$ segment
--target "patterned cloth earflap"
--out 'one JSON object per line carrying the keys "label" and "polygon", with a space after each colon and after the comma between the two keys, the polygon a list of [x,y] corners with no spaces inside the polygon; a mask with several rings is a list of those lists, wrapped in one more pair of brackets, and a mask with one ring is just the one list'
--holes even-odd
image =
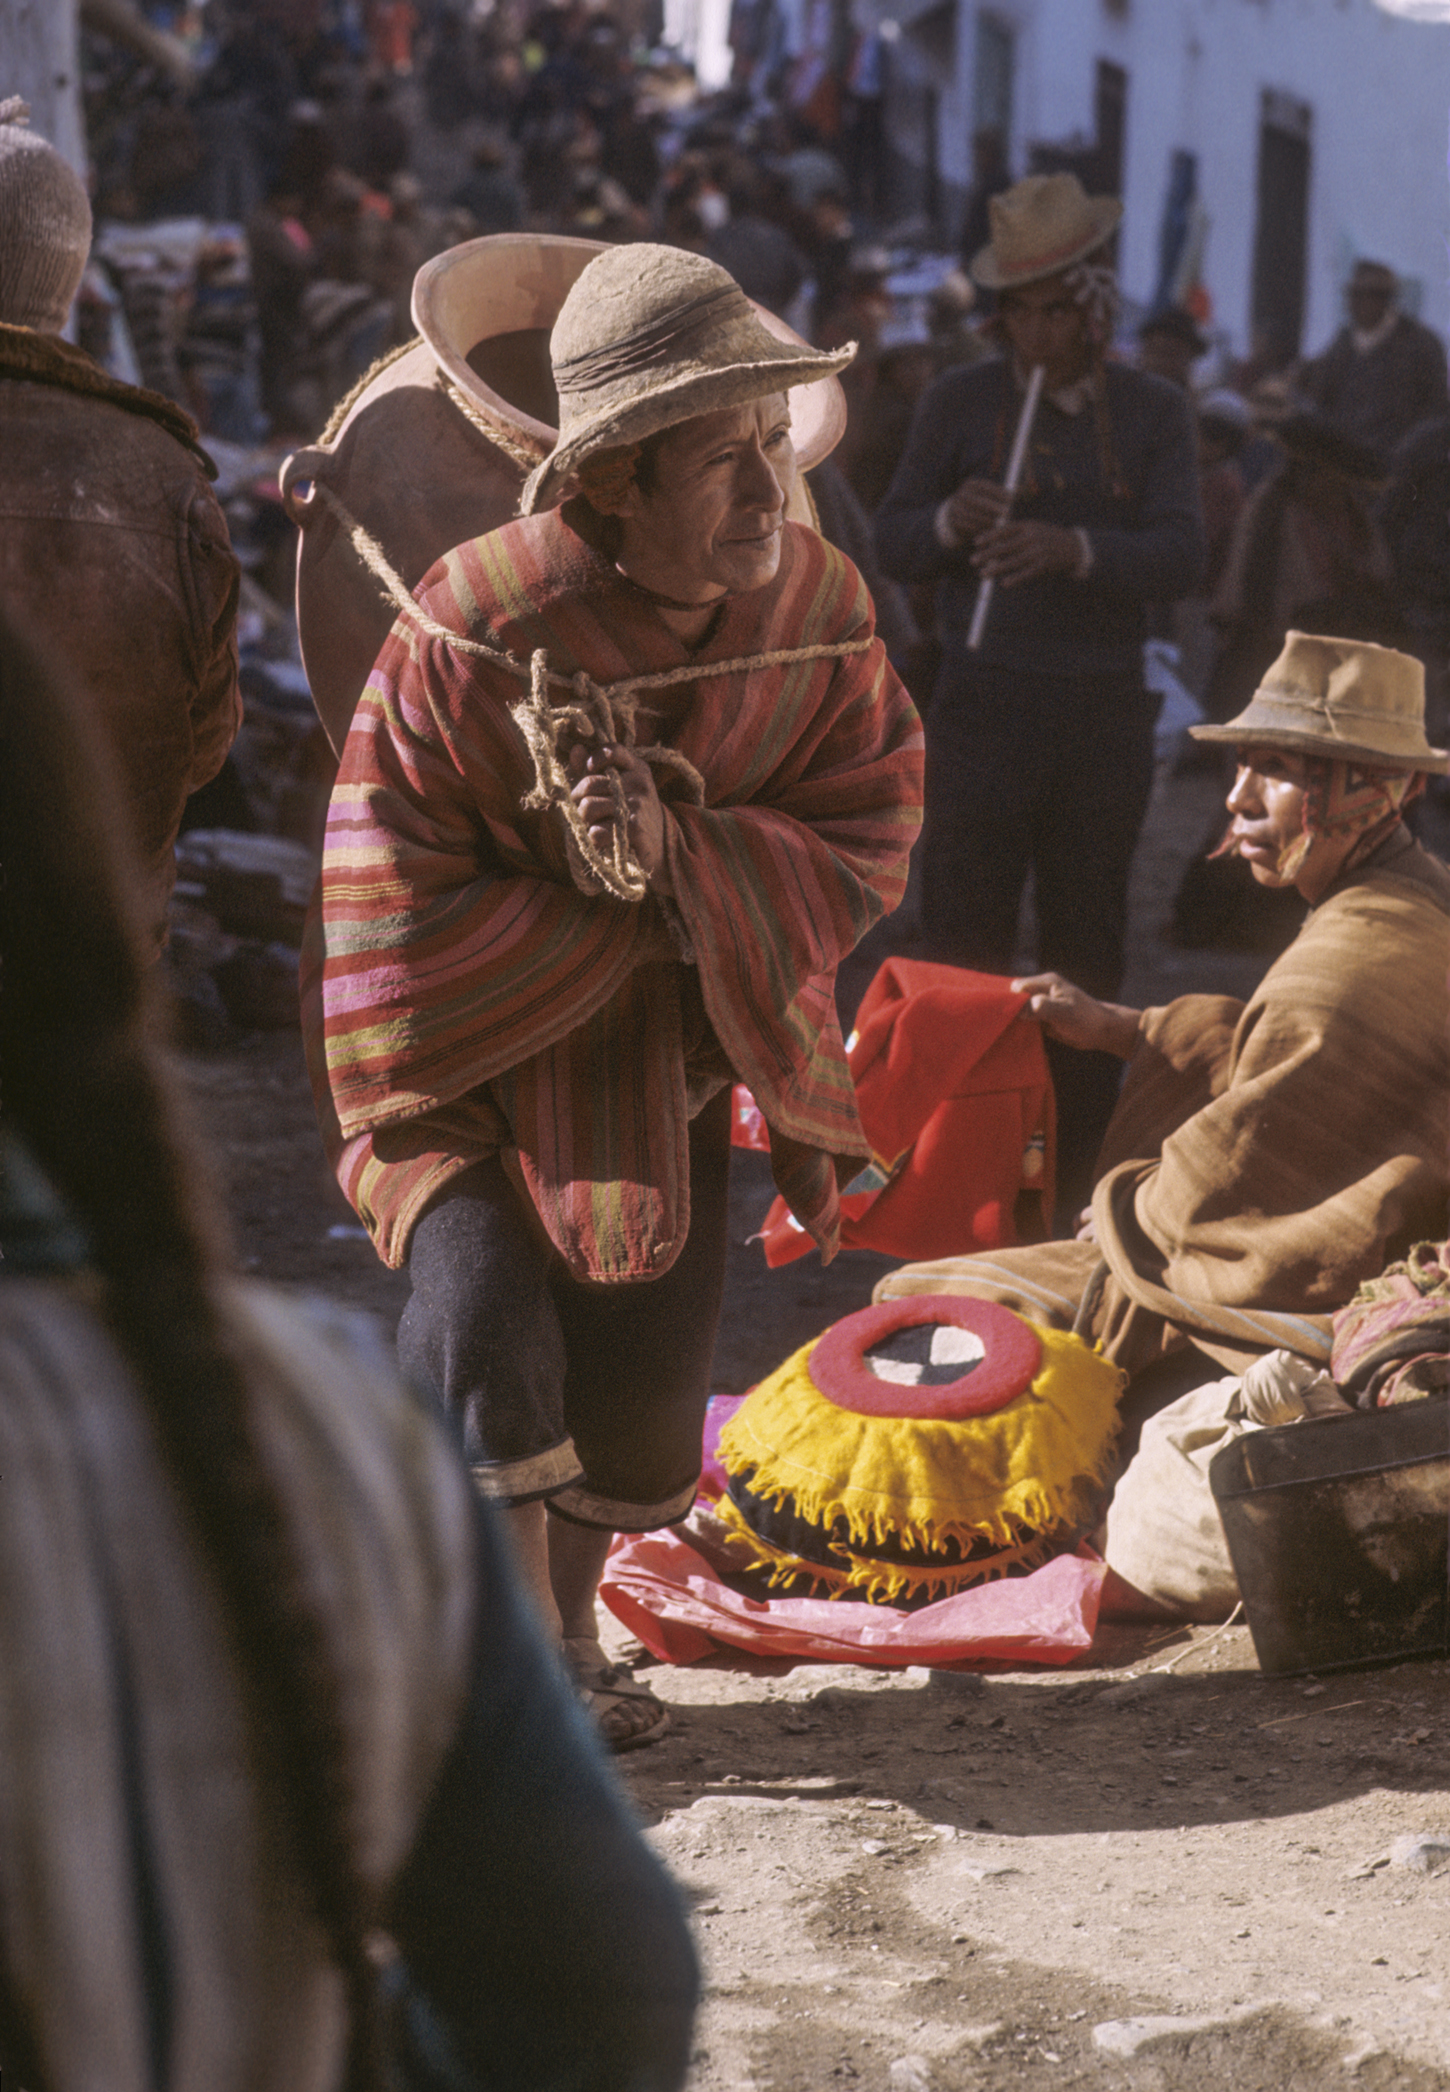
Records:
{"label": "patterned cloth earflap", "polygon": [[[1357,837],[1340,870],[1345,872],[1364,860],[1393,831],[1405,808],[1423,792],[1426,780],[1423,772],[1384,769],[1345,760],[1304,754],[1305,771],[1301,831],[1282,851],[1276,870],[1281,879],[1293,883],[1317,838]],[[1232,821],[1210,858],[1231,854],[1237,843]]]}
{"label": "patterned cloth earflap", "polygon": [[1075,301],[1084,311],[1090,336],[1095,346],[1102,348],[1111,340],[1119,307],[1119,289],[1115,270],[1111,266],[1085,259],[1064,272],[1064,281]]}
{"label": "patterned cloth earflap", "polygon": [[1349,836],[1357,838],[1341,870],[1346,871],[1369,855],[1400,820],[1402,809],[1425,788],[1424,773],[1389,770],[1331,758],[1308,756],[1301,835],[1284,854],[1279,867],[1281,876],[1293,880],[1318,836],[1337,839]]}

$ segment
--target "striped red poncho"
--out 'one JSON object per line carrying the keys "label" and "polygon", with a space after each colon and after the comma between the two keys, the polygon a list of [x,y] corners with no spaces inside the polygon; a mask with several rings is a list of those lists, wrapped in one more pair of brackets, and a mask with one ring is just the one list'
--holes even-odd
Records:
{"label": "striped red poncho", "polygon": [[732,1077],[751,1087],[770,1129],[776,1184],[827,1255],[837,1246],[837,1159],[867,1157],[833,1006],[834,968],[876,919],[899,903],[920,813],[921,726],[878,640],[862,653],[699,678],[702,663],[870,636],[873,606],[854,567],[814,532],[788,523],[775,581],[731,600],[696,651],[556,513],[521,520],[451,551],[423,583],[418,599],[433,622],[570,674],[582,668],[601,685],[679,666],[680,682],[642,700],[636,740],[675,748],[704,779],[705,805],[693,805],[659,772],[677,920],[651,896],[638,903],[581,894],[569,879],[560,814],[522,810],[535,772],[511,710],[527,686],[400,618],[374,668],[343,752],[304,967],[304,1025],[324,1136],[341,1182],[388,1264],[402,1264],[412,1223],[444,1182],[485,1155],[515,1148],[530,1195],[552,1239],[578,1277],[622,1282],[660,1275],[674,1260],[689,1228],[687,1119]]}

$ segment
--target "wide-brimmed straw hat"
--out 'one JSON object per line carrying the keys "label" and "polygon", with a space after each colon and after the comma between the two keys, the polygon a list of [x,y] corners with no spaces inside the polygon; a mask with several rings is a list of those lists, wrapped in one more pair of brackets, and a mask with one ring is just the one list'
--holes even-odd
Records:
{"label": "wide-brimmed straw hat", "polygon": [[1075,174],[1064,172],[1047,175],[1031,175],[989,201],[990,244],[979,251],[971,263],[971,272],[980,285],[1001,292],[1056,274],[1082,260],[1111,236],[1122,216],[1122,202],[1108,196],[1088,196]]}
{"label": "wide-brimmed straw hat", "polygon": [[564,301],[550,338],[550,356],[559,399],[559,436],[556,445],[524,485],[520,512],[528,515],[557,502],[581,460],[594,452],[633,443],[680,422],[833,376],[852,359],[855,343],[824,353],[771,333],[734,279],[716,263],[693,252],[660,245],[636,244],[605,249],[582,273]]}
{"label": "wide-brimmed straw hat", "polygon": [[1281,653],[1241,715],[1223,724],[1193,726],[1188,730],[1197,741],[1228,744],[1257,744],[1364,763],[1375,768],[1450,773],[1450,752],[1431,747],[1424,735],[1424,670],[1418,661],[1404,653],[1372,643],[1289,631]]}

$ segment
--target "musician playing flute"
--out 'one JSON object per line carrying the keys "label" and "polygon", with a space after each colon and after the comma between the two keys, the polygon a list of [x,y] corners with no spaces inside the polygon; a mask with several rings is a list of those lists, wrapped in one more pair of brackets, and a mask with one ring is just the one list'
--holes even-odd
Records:
{"label": "musician playing flute", "polygon": [[[926,824],[922,845],[924,958],[1006,974],[1016,967],[1018,913],[1029,867],[1035,875],[1038,969],[1057,971],[1112,1001],[1122,978],[1129,869],[1151,790],[1156,699],[1143,688],[1147,605],[1174,600],[1193,589],[1205,554],[1192,421],[1184,394],[1160,379],[1107,360],[1117,297],[1106,249],[1122,212],[1116,199],[1088,196],[1074,175],[1031,176],[991,201],[992,240],[972,264],[977,282],[997,293],[998,360],[948,370],[921,399],[901,463],[875,521],[883,569],[902,582],[935,583],[942,661],[927,721]],[[1060,1211],[1081,1205],[1121,1072],[1109,1057],[1053,1051],[1058,1098]],[[1010,502],[1002,484],[1034,367],[1045,371],[1020,486]],[[982,577],[995,584],[978,648],[967,643]]]}

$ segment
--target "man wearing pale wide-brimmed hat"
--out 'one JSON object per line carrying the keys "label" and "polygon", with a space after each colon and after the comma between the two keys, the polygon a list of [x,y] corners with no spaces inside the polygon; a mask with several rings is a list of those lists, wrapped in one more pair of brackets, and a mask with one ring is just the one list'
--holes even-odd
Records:
{"label": "man wearing pale wide-brimmed hat", "polygon": [[523,1570],[612,1743],[623,1749],[661,1733],[665,1710],[599,1652],[592,1603],[611,1533],[667,1525],[692,1506],[723,1277],[731,1082],[748,1084],[770,1129],[775,1179],[801,1224],[829,1254],[838,1239],[838,1188],[867,1156],[833,1008],[835,964],[900,896],[920,813],[920,725],[874,634],[871,600],[848,560],[785,513],[795,479],[788,397],[849,360],[775,338],[716,263],[676,250],[639,244],[598,254],[565,300],[550,341],[561,412],[558,443],[525,484],[522,519],[453,551],[427,577],[381,653],[347,739],[333,803],[303,1009],[325,1135],[342,1182],[388,1263],[409,1265],[413,1291],[399,1334],[403,1362],[457,1420],[478,1485],[504,1506]]}
{"label": "man wearing pale wide-brimmed hat", "polygon": [[1261,887],[1294,887],[1310,908],[1303,928],[1248,1001],[1197,994],[1145,1013],[1107,1003],[1052,973],[1026,980],[1032,1014],[1069,1050],[1105,1050],[1127,1064],[1126,1081],[1103,1148],[1091,1209],[1077,1241],[904,1267],[879,1292],[968,1292],[1068,1323],[1093,1289],[1092,1331],[1135,1380],[1144,1407],[1281,1349],[1317,1367],[1328,1361],[1331,1314],[1419,1239],[1443,1237],[1450,1186],[1450,872],[1414,842],[1401,817],[1429,775],[1450,772],[1450,756],[1424,739],[1422,668],[1406,654],[1370,644],[1294,632],[1240,717],[1191,731],[1237,750],[1224,849],[1242,858]]}
{"label": "man wearing pale wide-brimmed hat", "polygon": [[[1001,360],[945,373],[920,401],[905,452],[876,520],[883,567],[897,580],[935,584],[943,658],[927,726],[926,828],[922,848],[924,957],[1001,973],[1013,968],[1019,908],[1029,869],[1035,873],[1039,961],[1111,997],[1121,980],[1128,872],[1151,789],[1155,700],[1144,692],[1141,666],[1147,606],[1188,593],[1204,559],[1194,433],[1187,401],[1174,386],[1103,358],[1111,335],[1116,289],[1106,250],[1122,211],[1115,199],[1088,196],[1073,175],[1032,176],[990,201],[991,242],[972,263],[977,282],[997,293]],[[1111,1062],[1071,1062],[1055,1054],[1061,1126],[1060,1183],[1080,1194],[1117,1085]],[[1046,373],[1024,475],[1009,521],[1002,485],[1030,371]],[[979,649],[967,646],[979,585],[989,576],[996,588]]]}

